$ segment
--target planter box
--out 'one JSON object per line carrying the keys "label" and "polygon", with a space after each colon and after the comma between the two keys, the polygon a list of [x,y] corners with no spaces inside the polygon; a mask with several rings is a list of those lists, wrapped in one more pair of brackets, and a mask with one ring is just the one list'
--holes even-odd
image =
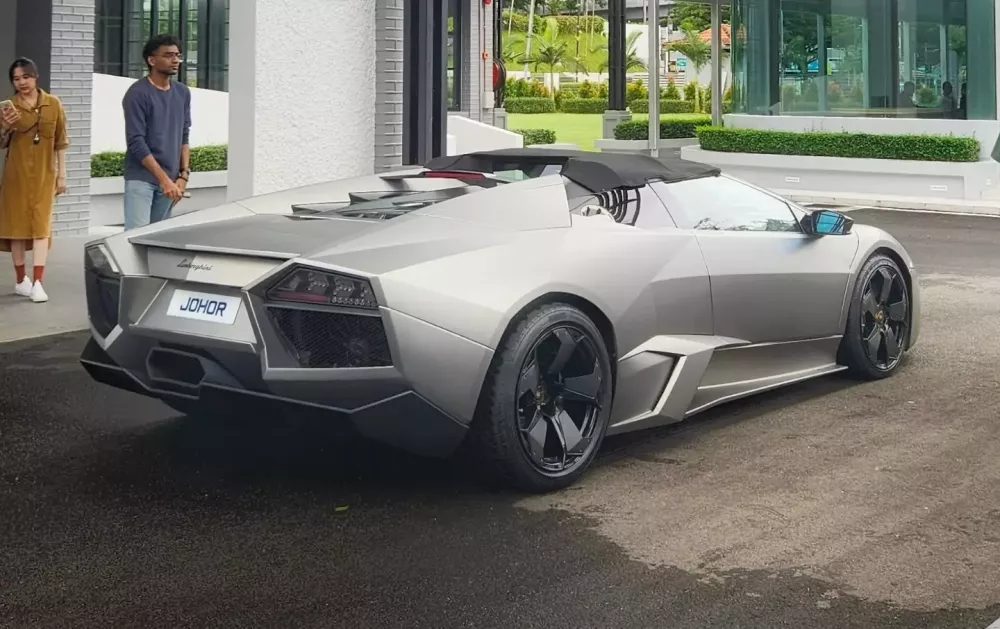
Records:
{"label": "planter box", "polygon": [[[125,183],[123,177],[112,177],[108,178],[91,178],[90,227],[124,225],[124,189]],[[174,210],[173,215],[177,216],[192,211],[209,208],[225,204],[227,200],[228,171],[192,173],[188,188],[189,197],[182,200]]]}
{"label": "planter box", "polygon": [[681,151],[682,158],[720,167],[726,173],[765,188],[787,192],[838,191],[845,193],[877,197],[918,197],[932,199],[967,200],[980,200],[995,190],[1000,178],[1000,164],[992,160],[964,163],[871,159],[735,153],[706,151],[697,146],[686,146]]}
{"label": "planter box", "polygon": [[[648,140],[632,140],[598,139],[595,143],[595,149],[605,153],[650,155]],[[684,147],[698,144],[697,138],[685,138],[683,139],[660,139],[658,145],[658,152],[661,157],[673,156],[680,157],[680,150]]]}

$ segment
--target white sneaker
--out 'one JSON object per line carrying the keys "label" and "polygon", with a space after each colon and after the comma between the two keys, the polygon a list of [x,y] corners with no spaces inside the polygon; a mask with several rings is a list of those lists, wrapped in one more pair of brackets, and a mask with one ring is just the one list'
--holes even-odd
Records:
{"label": "white sneaker", "polygon": [[42,285],[41,282],[35,282],[31,288],[30,293],[30,298],[33,302],[38,303],[47,302],[49,298]]}
{"label": "white sneaker", "polygon": [[26,277],[20,283],[15,285],[15,294],[21,296],[25,297],[29,297],[32,291],[32,281]]}

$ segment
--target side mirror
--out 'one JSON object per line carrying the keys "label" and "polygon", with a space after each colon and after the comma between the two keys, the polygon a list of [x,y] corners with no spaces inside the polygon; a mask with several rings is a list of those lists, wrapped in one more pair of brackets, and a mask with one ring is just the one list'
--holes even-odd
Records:
{"label": "side mirror", "polygon": [[801,224],[804,232],[808,234],[817,236],[838,235],[846,235],[851,233],[854,221],[844,214],[830,210],[818,210],[810,213],[802,219]]}

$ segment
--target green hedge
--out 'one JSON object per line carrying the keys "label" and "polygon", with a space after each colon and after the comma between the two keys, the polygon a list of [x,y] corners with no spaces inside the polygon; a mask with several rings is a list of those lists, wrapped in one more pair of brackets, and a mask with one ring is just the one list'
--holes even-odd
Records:
{"label": "green hedge", "polygon": [[[676,100],[665,100],[660,100],[660,114],[694,114],[694,103],[690,101]],[[640,100],[629,101],[629,107],[633,113],[649,113],[649,104],[648,99],[644,100]]]}
{"label": "green hedge", "polygon": [[979,160],[980,144],[977,139],[961,137],[920,135],[880,135],[857,133],[790,132],[713,127],[707,126],[697,131],[701,148],[712,151],[766,154],[902,160],[954,162],[974,162]]}
{"label": "green hedge", "polygon": [[553,113],[556,111],[555,102],[551,98],[539,97],[515,97],[504,99],[504,107],[508,113],[532,114],[545,113]]}
{"label": "green hedge", "polygon": [[[695,116],[662,120],[660,124],[660,139],[685,139],[698,137],[697,132],[698,127],[711,125],[711,116]],[[648,121],[629,121],[618,124],[614,131],[615,139],[620,140],[648,140]]]}
{"label": "green hedge", "polygon": [[563,100],[560,108],[563,113],[589,114],[603,114],[608,108],[608,100],[603,98],[572,98]]}
{"label": "green hedge", "polygon": [[548,129],[512,129],[511,131],[520,134],[524,137],[524,146],[535,145],[554,144],[556,141],[556,134],[554,130]]}
{"label": "green hedge", "polygon": [[[193,172],[203,172],[224,171],[228,169],[227,146],[212,146],[196,147],[191,150],[191,168]],[[117,152],[106,152],[93,155],[91,159],[91,177],[98,178],[120,177],[124,175],[124,165],[125,153]]]}

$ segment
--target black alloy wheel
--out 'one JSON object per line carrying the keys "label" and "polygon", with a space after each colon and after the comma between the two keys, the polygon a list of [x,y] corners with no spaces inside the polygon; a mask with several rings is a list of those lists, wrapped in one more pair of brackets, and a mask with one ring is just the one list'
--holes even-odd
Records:
{"label": "black alloy wheel", "polygon": [[596,456],[609,425],[613,398],[613,377],[611,355],[602,334],[592,320],[578,308],[564,303],[550,303],[541,305],[517,320],[498,348],[484,384],[476,414],[471,426],[466,450],[470,465],[488,481],[504,488],[542,493],[567,487],[584,473]]}
{"label": "black alloy wheel", "polygon": [[524,452],[541,474],[558,476],[571,472],[585,460],[592,444],[602,405],[601,394],[602,382],[608,375],[604,371],[593,343],[579,327],[569,324],[562,324],[548,330],[535,344],[523,364],[516,391],[519,438]]}
{"label": "black alloy wheel", "polygon": [[847,327],[840,351],[840,362],[846,365],[854,376],[869,380],[884,378],[892,374],[900,364],[909,342],[910,318],[910,295],[906,277],[896,262],[890,257],[878,254],[867,261],[859,274],[851,304]]}
{"label": "black alloy wheel", "polygon": [[861,335],[866,355],[876,368],[883,371],[890,371],[896,367],[902,357],[908,329],[909,302],[905,280],[897,270],[887,266],[881,266],[869,279],[862,294],[861,309]]}

